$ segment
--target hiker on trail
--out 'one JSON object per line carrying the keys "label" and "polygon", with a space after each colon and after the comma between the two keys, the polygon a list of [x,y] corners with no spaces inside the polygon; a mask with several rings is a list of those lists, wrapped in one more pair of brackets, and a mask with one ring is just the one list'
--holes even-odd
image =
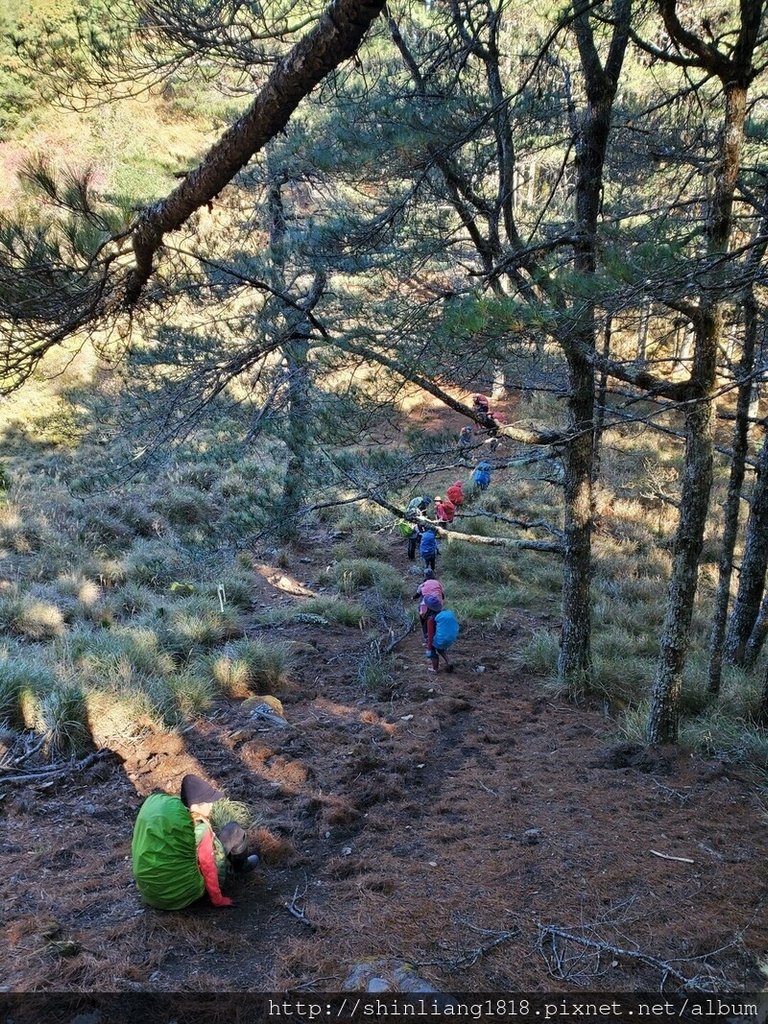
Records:
{"label": "hiker on trail", "polygon": [[497,433],[501,424],[497,416],[491,411],[489,399],[484,395],[476,393],[473,397],[473,409],[479,423],[487,430],[491,433]]}
{"label": "hiker on trail", "polygon": [[407,542],[407,556],[410,561],[415,561],[416,553],[420,540],[423,529],[420,524],[411,522],[404,519],[397,522],[397,528],[401,535]]}
{"label": "hiker on trail", "polygon": [[473,436],[473,429],[471,425],[468,424],[463,426],[459,434],[459,448],[465,448],[471,445]]}
{"label": "hiker on trail", "polygon": [[434,616],[434,634],[428,644],[426,653],[431,663],[429,667],[429,672],[438,672],[440,656],[444,660],[447,673],[453,672],[454,666],[448,660],[446,652],[457,639],[459,632],[459,625],[454,612],[448,609],[442,609]]}
{"label": "hiker on trail", "polygon": [[[427,631],[427,621],[431,610],[433,615],[442,609],[442,604],[445,600],[444,589],[441,582],[436,578],[432,569],[426,569],[424,582],[419,586],[414,594],[414,599],[419,600],[418,612],[425,642],[428,638]],[[430,599],[436,600],[441,606],[436,609],[428,603]]]}
{"label": "hiker on trail", "polygon": [[463,486],[462,481],[458,480],[446,489],[446,497],[457,507],[462,506],[464,499]]}
{"label": "hiker on trail", "polygon": [[439,522],[451,523],[455,520],[456,508],[452,501],[436,495],[435,500],[436,517]]}
{"label": "hiker on trail", "polygon": [[405,515],[406,519],[413,520],[420,515],[424,515],[431,504],[431,498],[426,496],[414,496],[409,502],[406,508]]}
{"label": "hiker on trail", "polygon": [[480,417],[489,413],[490,409],[490,401],[488,397],[481,393],[473,394],[472,405],[473,411]]}
{"label": "hiker on trail", "polygon": [[406,532],[405,527],[401,528],[403,535],[407,537],[407,556],[410,561],[415,561],[416,555],[424,530],[424,526],[416,521],[418,517],[425,514],[431,503],[431,498],[419,495],[410,500],[405,511],[405,518],[408,524],[413,526],[412,530]]}
{"label": "hiker on trail", "polygon": [[419,548],[420,557],[424,560],[425,569],[435,570],[435,562],[436,556],[440,553],[437,541],[436,532],[434,527],[427,527],[421,537]]}
{"label": "hiker on trail", "polygon": [[491,464],[486,461],[482,461],[477,464],[472,476],[472,481],[477,488],[484,491],[489,485],[491,481]]}
{"label": "hiker on trail", "polygon": [[150,795],[142,805],[135,823],[131,851],[133,873],[138,889],[146,903],[158,909],[175,910],[184,908],[207,894],[214,907],[232,906],[233,901],[221,893],[221,886],[231,873],[251,871],[259,861],[256,855],[247,856],[247,836],[240,824],[230,821],[214,832],[209,820],[215,803],[226,798],[222,793],[195,775],[185,775],[182,781],[180,798],[161,791]]}
{"label": "hiker on trail", "polygon": [[425,598],[424,605],[425,612],[422,618],[420,615],[423,633],[423,644],[429,652],[432,648],[434,637],[436,630],[436,616],[442,611],[443,603],[441,599],[433,595],[431,595]]}

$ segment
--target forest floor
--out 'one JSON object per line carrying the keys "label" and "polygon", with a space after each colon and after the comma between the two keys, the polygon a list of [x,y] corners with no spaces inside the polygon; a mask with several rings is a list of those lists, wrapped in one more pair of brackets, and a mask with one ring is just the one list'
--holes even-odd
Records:
{"label": "forest floor", "polygon": [[[397,644],[395,677],[386,696],[365,691],[357,673],[368,642],[359,630],[341,626],[271,627],[268,635],[301,642],[289,691],[281,693],[288,725],[282,728],[251,717],[240,701],[227,701],[177,735],[140,729],[131,739],[116,736],[110,753],[80,771],[3,786],[0,887],[4,931],[0,983],[5,991],[329,991],[364,986],[367,974],[385,975],[401,962],[444,991],[673,991],[685,984],[711,990],[762,990],[759,962],[768,947],[765,802],[755,780],[730,765],[676,749],[645,750],[620,743],[603,708],[575,707],[547,694],[540,681],[517,669],[519,649],[543,620],[512,611],[502,624],[468,624],[455,647],[455,673],[430,674],[417,629]],[[234,908],[216,909],[203,902],[180,913],[144,908],[132,880],[129,855],[133,821],[143,798],[157,788],[175,793],[185,772],[197,773],[256,809],[261,822],[253,837],[263,864],[233,887]],[[255,555],[254,608],[304,600],[289,591],[317,577],[329,555],[321,537],[284,570]],[[409,584],[418,584],[401,543],[392,543],[392,558]]]}

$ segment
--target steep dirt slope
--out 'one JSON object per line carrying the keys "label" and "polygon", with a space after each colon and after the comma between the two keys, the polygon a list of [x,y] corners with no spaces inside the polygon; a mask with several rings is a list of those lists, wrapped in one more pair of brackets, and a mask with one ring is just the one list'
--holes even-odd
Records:
{"label": "steep dirt slope", "polygon": [[[500,629],[469,625],[456,647],[457,672],[430,676],[416,632],[402,640],[393,695],[385,700],[363,691],[356,672],[365,641],[357,629],[298,627],[270,632],[305,644],[285,706],[289,727],[282,730],[251,718],[239,702],[228,702],[178,736],[145,732],[113,743],[114,752],[77,774],[1,786],[0,891],[5,937],[0,958],[2,985],[13,990],[337,990],[360,961],[390,958],[411,962],[421,975],[446,990],[647,990],[688,981],[722,990],[758,987],[757,961],[768,946],[765,868],[768,847],[763,803],[751,782],[724,764],[670,749],[651,754],[616,744],[609,721],[596,710],[575,708],[545,695],[539,682],[515,668],[515,651],[540,623],[513,611]],[[196,771],[256,807],[263,823],[256,836],[264,866],[234,889],[236,907],[219,911],[203,904],[179,914],[144,909],[131,879],[129,852],[133,820],[143,797],[157,787],[173,791],[187,771]],[[255,603],[272,600],[269,581],[258,575]],[[392,560],[406,571],[401,546],[393,544]]]}

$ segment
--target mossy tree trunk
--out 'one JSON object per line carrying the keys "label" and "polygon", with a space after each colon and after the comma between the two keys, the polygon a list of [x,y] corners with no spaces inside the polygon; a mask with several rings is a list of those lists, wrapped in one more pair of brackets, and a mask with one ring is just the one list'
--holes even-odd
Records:
{"label": "mossy tree trunk", "polygon": [[[691,311],[694,328],[694,350],[685,424],[685,462],[681,492],[681,511],[673,547],[673,564],[646,734],[650,744],[675,742],[678,734],[679,704],[698,579],[698,569],[710,499],[713,471],[714,429],[716,406],[715,390],[723,319],[719,302],[709,299],[714,292],[705,286],[700,293],[698,306]],[[742,26],[732,59],[728,59],[683,28],[678,21],[674,0],[665,0],[661,5],[666,27],[674,40],[697,55],[705,67],[720,78],[725,92],[725,108],[718,167],[706,225],[708,257],[726,253],[732,229],[733,203],[740,163],[749,82],[752,76],[751,58],[759,28],[760,10],[742,7]],[[715,276],[709,284],[717,284]]]}
{"label": "mossy tree trunk", "polygon": [[[731,466],[724,510],[722,545],[719,561],[718,583],[714,604],[709,653],[708,678],[708,691],[715,696],[720,689],[725,651],[726,628],[733,570],[733,561],[738,533],[739,515],[749,443],[749,418],[753,388],[752,374],[759,329],[758,304],[751,283],[744,293],[744,339],[738,374],[740,381],[737,397]],[[761,262],[767,247],[765,242],[760,242],[750,255],[750,266],[755,267]],[[742,647],[749,632],[732,630],[731,643],[735,638],[737,647]],[[745,565],[741,564],[740,587],[744,580]],[[766,226],[764,219],[759,230],[763,234]]]}
{"label": "mossy tree trunk", "polygon": [[[568,420],[570,439],[564,454],[564,567],[562,601],[562,631],[557,675],[574,699],[589,693],[592,682],[591,632],[591,538],[593,527],[594,431],[596,322],[594,303],[585,303],[559,337],[568,365]],[[597,236],[602,196],[604,167],[614,102],[629,34],[631,7],[629,0],[618,0],[613,6],[613,28],[608,53],[603,65],[596,44],[588,6],[580,1],[574,5],[574,27],[588,99],[576,132],[575,270],[586,278],[594,277],[597,263]]]}

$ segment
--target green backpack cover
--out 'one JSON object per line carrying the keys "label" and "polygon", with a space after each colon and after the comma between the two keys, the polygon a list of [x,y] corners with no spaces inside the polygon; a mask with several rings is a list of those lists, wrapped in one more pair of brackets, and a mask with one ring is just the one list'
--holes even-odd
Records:
{"label": "green backpack cover", "polygon": [[198,868],[194,825],[189,811],[179,798],[158,792],[148,797],[140,809],[134,828],[131,852],[133,873],[138,889],[146,903],[159,909],[174,910],[186,907],[204,894],[205,888],[203,877]]}

